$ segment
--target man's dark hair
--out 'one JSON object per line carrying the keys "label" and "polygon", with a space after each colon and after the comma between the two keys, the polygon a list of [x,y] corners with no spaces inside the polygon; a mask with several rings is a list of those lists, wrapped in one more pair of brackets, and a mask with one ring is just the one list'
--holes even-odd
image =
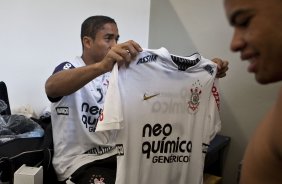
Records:
{"label": "man's dark hair", "polygon": [[92,16],[88,18],[82,23],[81,30],[81,42],[84,36],[88,36],[92,38],[93,39],[95,39],[96,34],[104,25],[108,23],[112,23],[116,24],[115,20],[109,17],[100,15],[96,15],[98,16]]}

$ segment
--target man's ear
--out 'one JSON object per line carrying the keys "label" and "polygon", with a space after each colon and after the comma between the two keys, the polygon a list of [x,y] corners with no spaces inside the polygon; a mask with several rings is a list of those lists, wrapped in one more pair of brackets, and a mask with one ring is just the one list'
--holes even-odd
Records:
{"label": "man's ear", "polygon": [[85,48],[90,48],[92,43],[92,38],[88,37],[89,36],[84,36],[82,42],[83,40],[83,44]]}

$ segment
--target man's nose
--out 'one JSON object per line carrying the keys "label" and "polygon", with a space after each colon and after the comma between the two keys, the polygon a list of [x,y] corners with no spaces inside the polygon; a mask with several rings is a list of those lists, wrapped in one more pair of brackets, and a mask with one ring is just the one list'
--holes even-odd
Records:
{"label": "man's nose", "polygon": [[234,52],[240,51],[245,45],[244,37],[243,36],[243,32],[241,30],[235,29],[233,35],[230,46],[230,49]]}

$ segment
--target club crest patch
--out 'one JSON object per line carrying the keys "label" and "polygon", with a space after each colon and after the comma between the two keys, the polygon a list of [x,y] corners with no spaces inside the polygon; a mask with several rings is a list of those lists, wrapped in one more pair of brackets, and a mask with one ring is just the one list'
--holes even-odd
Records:
{"label": "club crest patch", "polygon": [[199,82],[199,80],[193,84],[191,89],[190,90],[191,94],[190,98],[187,103],[188,111],[189,112],[194,114],[195,113],[199,110],[198,109],[200,102],[200,96],[202,92],[200,88],[201,86]]}

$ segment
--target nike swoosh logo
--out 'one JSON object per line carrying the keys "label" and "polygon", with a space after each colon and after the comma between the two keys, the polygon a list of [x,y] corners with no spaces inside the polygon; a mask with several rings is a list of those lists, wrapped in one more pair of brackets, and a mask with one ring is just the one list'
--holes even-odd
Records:
{"label": "nike swoosh logo", "polygon": [[161,94],[159,93],[152,95],[148,96],[147,97],[146,92],[143,97],[143,100],[148,100],[159,95]]}

